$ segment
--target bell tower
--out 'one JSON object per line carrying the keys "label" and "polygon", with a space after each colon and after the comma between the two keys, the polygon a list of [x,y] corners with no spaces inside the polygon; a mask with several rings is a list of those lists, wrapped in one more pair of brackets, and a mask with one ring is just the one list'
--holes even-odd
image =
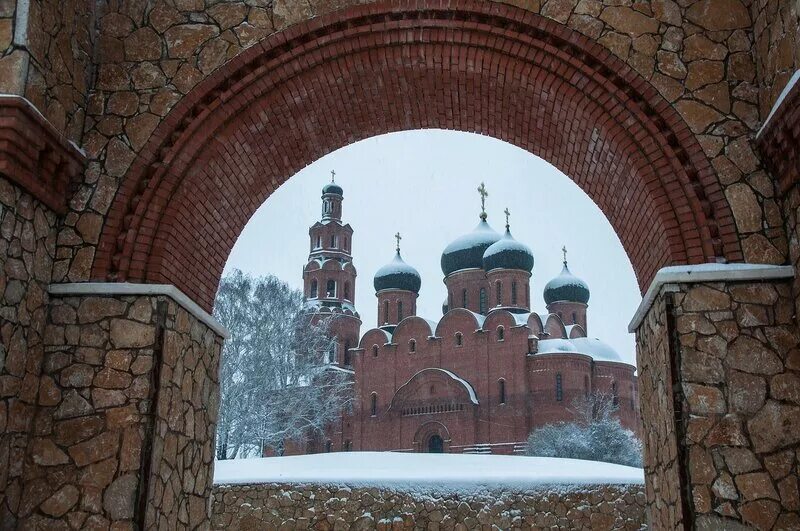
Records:
{"label": "bell tower", "polygon": [[308,261],[303,271],[304,287],[304,295],[308,308],[320,318],[332,317],[332,332],[335,338],[335,347],[326,354],[326,362],[343,366],[351,366],[349,349],[357,347],[360,334],[361,319],[355,308],[355,283],[357,272],[353,264],[352,253],[352,240],[353,230],[351,225],[342,223],[343,188],[335,182],[335,172],[331,171],[331,182],[323,187],[321,219],[309,228],[310,246]]}

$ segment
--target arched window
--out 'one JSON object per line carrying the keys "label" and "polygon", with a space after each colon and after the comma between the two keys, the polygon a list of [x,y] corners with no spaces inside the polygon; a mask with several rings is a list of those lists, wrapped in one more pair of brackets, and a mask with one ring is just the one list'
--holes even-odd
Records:
{"label": "arched window", "polygon": [[378,345],[373,345],[372,350],[373,357],[378,357],[379,348]]}
{"label": "arched window", "polygon": [[577,322],[577,314],[576,312],[572,312],[572,324],[576,324]]}
{"label": "arched window", "polygon": [[336,237],[335,235],[331,235],[330,242],[330,247],[333,249],[337,248],[336,247]]}
{"label": "arched window", "polygon": [[517,305],[517,283],[516,281],[512,281],[511,288],[511,304],[513,305]]}
{"label": "arched window", "polygon": [[612,403],[615,407],[619,405],[619,398],[618,394],[617,383],[616,382],[612,382],[611,388],[612,398]]}
{"label": "arched window", "polygon": [[370,407],[371,415],[373,417],[377,415],[377,394],[373,392],[371,395],[371,403]]}
{"label": "arched window", "polygon": [[506,393],[505,380],[501,378],[498,382],[498,386],[499,402],[501,404],[505,404],[506,402]]}
{"label": "arched window", "polygon": [[335,280],[330,279],[327,281],[326,290],[326,297],[330,298],[334,298],[336,295],[336,284]]}
{"label": "arched window", "polygon": [[336,342],[331,342],[331,345],[328,352],[328,363],[336,363],[337,353],[337,346]]}
{"label": "arched window", "polygon": [[563,397],[562,380],[562,376],[560,373],[556,374],[556,400],[558,401],[562,401]]}
{"label": "arched window", "polygon": [[384,307],[383,311],[384,315],[384,319],[383,319],[385,324],[388,324],[389,320],[389,301],[385,299],[384,303]]}
{"label": "arched window", "polygon": [[497,306],[503,305],[502,304],[502,282],[498,281],[496,283],[496,294]]}
{"label": "arched window", "polygon": [[486,291],[484,287],[480,289],[479,304],[479,313],[484,314],[486,313],[487,309]]}
{"label": "arched window", "polygon": [[351,300],[350,297],[350,284],[349,282],[345,282],[344,287],[344,298],[347,300]]}
{"label": "arched window", "polygon": [[409,342],[409,352],[414,353],[416,352],[416,341],[415,339],[411,339]]}
{"label": "arched window", "polygon": [[332,441],[328,440],[329,441],[326,441],[325,450],[328,454],[329,453],[332,451]]}
{"label": "arched window", "polygon": [[319,235],[317,235],[316,240],[315,248],[320,248],[321,246],[321,236]]}
{"label": "arched window", "polygon": [[350,366],[351,364],[350,348],[350,344],[349,341],[346,341],[344,347],[344,365],[346,366]]}
{"label": "arched window", "polygon": [[345,440],[344,445],[343,447],[344,451],[348,452],[352,450],[352,441],[348,440]]}
{"label": "arched window", "polygon": [[403,305],[402,301],[398,300],[397,303],[397,308],[398,322],[402,320],[403,318]]}
{"label": "arched window", "polygon": [[459,347],[463,345],[463,337],[461,332],[457,332],[455,335],[455,339],[456,345],[457,346]]}
{"label": "arched window", "polygon": [[347,251],[348,250],[348,246],[349,240],[347,237],[344,237],[343,246],[343,250]]}
{"label": "arched window", "polygon": [[318,284],[316,279],[312,279],[310,287],[310,298],[317,298],[318,296]]}
{"label": "arched window", "polygon": [[504,327],[502,326],[498,326],[497,329],[497,340],[500,341],[504,341]]}
{"label": "arched window", "polygon": [[467,294],[467,289],[463,289],[462,292],[462,308],[467,308],[468,297]]}

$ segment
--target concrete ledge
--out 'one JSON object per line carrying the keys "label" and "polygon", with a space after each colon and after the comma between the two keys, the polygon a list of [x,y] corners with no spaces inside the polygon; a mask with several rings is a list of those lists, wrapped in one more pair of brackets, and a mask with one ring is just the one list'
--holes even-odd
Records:
{"label": "concrete ledge", "polygon": [[709,263],[693,265],[665,267],[659,270],[645,294],[628,327],[629,332],[634,333],[638,328],[664,285],[674,284],[728,281],[732,282],[745,281],[783,279],[794,277],[794,268],[790,266],[780,266],[760,264],[722,264]]}
{"label": "concrete ledge", "polygon": [[184,293],[173,285],[169,284],[106,283],[98,282],[88,282],[84,283],[49,284],[48,291],[52,295],[73,296],[83,295],[112,296],[116,295],[127,296],[147,295],[156,296],[163,295],[171,298],[192,315],[201,321],[223,338],[227,339],[230,335],[229,331],[212,316],[204,310]]}

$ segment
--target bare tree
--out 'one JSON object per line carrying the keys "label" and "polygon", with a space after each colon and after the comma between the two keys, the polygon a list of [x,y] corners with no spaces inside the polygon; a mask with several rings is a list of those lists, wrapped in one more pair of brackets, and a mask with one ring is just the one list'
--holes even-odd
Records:
{"label": "bare tree", "polygon": [[326,427],[351,408],[353,399],[352,376],[346,372],[333,370],[324,360],[324,353],[329,350],[333,340],[330,333],[333,316],[323,317],[312,315],[304,304],[302,294],[274,277],[253,278],[237,270],[222,280],[215,305],[215,315],[232,333],[224,345],[220,375],[221,401],[216,450],[218,460],[258,455],[264,447],[279,448],[287,441],[300,442],[314,438],[323,433]]}

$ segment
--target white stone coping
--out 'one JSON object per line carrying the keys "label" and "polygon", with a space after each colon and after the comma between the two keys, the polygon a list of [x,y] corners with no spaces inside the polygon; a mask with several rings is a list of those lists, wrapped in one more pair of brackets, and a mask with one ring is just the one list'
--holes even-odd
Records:
{"label": "white stone coping", "polygon": [[634,315],[628,327],[629,332],[634,333],[638,328],[664,285],[703,282],[732,281],[748,281],[792,278],[794,274],[794,266],[778,266],[774,265],[737,263],[729,264],[706,263],[704,264],[664,267],[657,272]]}
{"label": "white stone coping", "polygon": [[192,315],[205,324],[224,339],[230,338],[230,334],[227,329],[189,297],[173,285],[169,284],[108,283],[100,282],[87,282],[83,283],[68,283],[50,284],[47,291],[54,295],[74,296],[83,295],[112,296],[116,295],[127,296],[147,295],[154,296],[163,295],[171,298]]}
{"label": "white stone coping", "polygon": [[800,70],[796,70],[789,80],[776,100],[761,128],[759,130],[756,136],[756,139],[760,138],[761,134],[763,133],[774,116],[783,103],[786,97],[793,88],[800,80]]}

